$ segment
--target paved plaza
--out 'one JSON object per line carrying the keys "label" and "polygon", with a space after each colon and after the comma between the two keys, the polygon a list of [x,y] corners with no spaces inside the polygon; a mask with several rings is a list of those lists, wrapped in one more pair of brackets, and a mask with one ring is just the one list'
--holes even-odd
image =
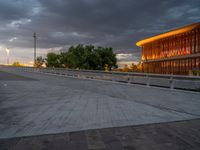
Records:
{"label": "paved plaza", "polygon": [[4,139],[0,140],[0,149],[3,150],[199,150],[200,148],[200,120],[181,121],[181,122],[164,123],[145,125],[133,126],[119,127],[99,129],[82,131],[65,133],[44,135],[25,137],[18,138]]}
{"label": "paved plaza", "polygon": [[[199,122],[198,118],[200,118],[200,93],[196,92],[174,90],[148,87],[137,85],[131,85],[102,81],[61,77],[52,75],[48,75],[36,73],[20,72],[12,72],[3,70],[5,71],[0,71],[0,137],[2,143],[5,139],[14,138],[14,141],[18,140],[22,137],[30,136],[37,137],[40,135],[55,134],[59,137],[60,134],[77,133],[80,137],[74,137],[80,139],[81,139],[81,134],[88,130],[95,134],[99,135],[99,133],[95,133],[102,131],[103,137],[106,136],[104,130],[109,129],[108,134],[115,129],[120,129],[118,132],[125,130],[127,132],[126,128],[133,128],[136,126],[159,123],[167,123],[176,121],[193,120],[195,121],[195,128]],[[196,136],[200,137],[199,132],[196,132]],[[199,142],[199,138],[197,138],[197,142]],[[99,129],[97,130],[90,130],[92,129]],[[161,126],[157,129],[160,130]]]}

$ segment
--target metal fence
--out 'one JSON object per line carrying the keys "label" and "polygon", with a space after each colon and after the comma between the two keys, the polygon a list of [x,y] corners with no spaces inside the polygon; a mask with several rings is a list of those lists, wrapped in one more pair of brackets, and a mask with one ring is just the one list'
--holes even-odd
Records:
{"label": "metal fence", "polygon": [[132,84],[138,84],[148,86],[153,86],[166,88],[187,90],[200,91],[200,77],[198,76],[191,76],[173,75],[153,74],[147,73],[143,73],[123,72],[107,72],[103,71],[85,70],[64,69],[62,68],[43,68],[23,67],[2,66],[0,67],[11,71],[19,71],[34,72],[41,73],[50,74],[69,77],[93,79],[102,80],[106,80],[110,81],[127,83]]}

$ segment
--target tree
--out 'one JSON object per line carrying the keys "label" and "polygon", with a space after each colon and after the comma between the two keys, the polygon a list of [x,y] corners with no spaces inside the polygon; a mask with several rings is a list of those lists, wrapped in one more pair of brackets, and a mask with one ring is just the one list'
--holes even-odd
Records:
{"label": "tree", "polygon": [[90,45],[85,45],[87,46],[81,45],[76,45],[78,46],[73,46],[69,48],[68,52],[62,53],[58,55],[53,53],[49,53],[46,60],[47,62],[47,67],[66,67],[76,69],[81,69],[100,70],[104,70],[104,67],[107,63],[108,67],[108,71],[109,70],[114,67],[117,67],[116,63],[117,61],[116,56],[113,52],[112,48],[105,48],[99,47],[95,48],[94,46]]}
{"label": "tree", "polygon": [[142,63],[140,61],[137,65],[137,70],[140,72],[142,72]]}
{"label": "tree", "polygon": [[44,65],[45,60],[46,59],[42,58],[42,56],[40,56],[36,58],[36,62],[35,67],[39,67],[37,68],[42,67],[43,63]]}
{"label": "tree", "polygon": [[123,70],[123,72],[128,72],[129,70],[129,68],[127,64],[125,64]]}
{"label": "tree", "polygon": [[59,57],[60,65],[60,67],[64,67],[64,68],[68,67],[68,57],[67,59],[68,55],[67,54],[69,53],[66,52],[62,52]]}
{"label": "tree", "polygon": [[69,68],[81,69],[85,69],[83,68],[85,53],[84,55],[85,51],[83,45],[79,45],[75,47],[74,46],[70,47],[68,52],[67,55],[67,60]]}
{"label": "tree", "polygon": [[133,72],[138,70],[137,65],[136,66],[133,62],[130,66],[130,71],[132,71]]}
{"label": "tree", "polygon": [[116,55],[115,53],[114,55],[112,48],[106,48],[98,47],[96,50],[96,54],[97,52],[100,56],[100,68],[102,71],[104,67],[106,64],[110,71],[112,69],[110,68],[115,68],[117,67],[116,62],[117,62]]}
{"label": "tree", "polygon": [[83,64],[83,68],[86,69],[97,70],[101,69],[101,58],[99,52],[98,54],[94,46],[90,45],[86,46],[85,45],[84,59]]}
{"label": "tree", "polygon": [[104,66],[104,70],[107,71],[109,71],[109,67],[108,64],[105,64]]}
{"label": "tree", "polygon": [[19,61],[14,61],[16,62],[13,62],[12,66],[16,66],[17,67],[22,66]]}
{"label": "tree", "polygon": [[60,67],[61,66],[60,59],[60,55],[53,53],[48,53],[47,55],[46,62],[46,66],[49,67]]}

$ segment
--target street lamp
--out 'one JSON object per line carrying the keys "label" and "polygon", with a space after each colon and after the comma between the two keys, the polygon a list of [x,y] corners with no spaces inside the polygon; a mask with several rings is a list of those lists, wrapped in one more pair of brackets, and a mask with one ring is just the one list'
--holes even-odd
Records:
{"label": "street lamp", "polygon": [[6,50],[7,56],[7,63],[9,66],[9,59],[10,49],[8,48],[4,49]]}
{"label": "street lamp", "polygon": [[34,63],[33,68],[36,64],[36,43],[37,37],[35,31],[33,35],[34,41]]}

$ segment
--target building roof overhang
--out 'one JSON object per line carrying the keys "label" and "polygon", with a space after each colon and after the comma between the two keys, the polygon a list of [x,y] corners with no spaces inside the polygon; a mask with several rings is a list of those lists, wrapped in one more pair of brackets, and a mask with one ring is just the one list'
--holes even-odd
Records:
{"label": "building roof overhang", "polygon": [[141,47],[142,45],[158,40],[169,37],[173,35],[175,35],[187,32],[192,30],[200,26],[200,22],[199,22],[197,23],[196,23],[189,25],[176,29],[170,31],[154,36],[141,40],[136,43],[136,45]]}

